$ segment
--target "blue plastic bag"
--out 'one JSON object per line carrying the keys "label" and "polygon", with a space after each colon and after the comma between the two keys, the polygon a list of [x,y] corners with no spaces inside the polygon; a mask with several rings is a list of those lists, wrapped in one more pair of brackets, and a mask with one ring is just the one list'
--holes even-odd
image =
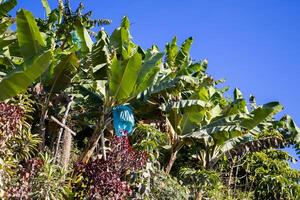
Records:
{"label": "blue plastic bag", "polygon": [[71,34],[72,41],[73,43],[78,45],[79,49],[81,46],[81,39],[80,39],[78,34],[77,31],[72,31]]}
{"label": "blue plastic bag", "polygon": [[122,106],[117,106],[113,108],[113,117],[114,129],[117,136],[120,137],[124,136],[129,135],[132,133],[134,126],[134,117],[132,109],[127,105],[120,105]]}

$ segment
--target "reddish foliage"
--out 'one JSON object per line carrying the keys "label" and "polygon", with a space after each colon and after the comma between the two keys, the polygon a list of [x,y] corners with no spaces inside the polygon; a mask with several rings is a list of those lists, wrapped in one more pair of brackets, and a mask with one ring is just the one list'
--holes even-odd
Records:
{"label": "reddish foliage", "polygon": [[39,171],[39,170],[43,165],[44,164],[42,159],[38,158],[33,158],[24,163],[24,164],[19,173],[20,177],[20,181],[18,185],[10,188],[8,190],[6,193],[8,199],[22,199],[27,200],[31,199],[29,195],[31,191],[30,184],[31,180]]}
{"label": "reddish foliage", "polygon": [[147,155],[143,152],[133,150],[131,146],[127,137],[114,137],[111,144],[111,150],[108,154],[106,160],[102,159],[98,159],[85,165],[79,164],[77,165],[77,169],[83,176],[87,182],[88,187],[88,191],[90,199],[101,199],[105,198],[112,199],[123,199],[129,196],[132,192],[128,183],[124,180],[124,176],[130,171],[138,170],[142,168],[146,163],[147,159]]}
{"label": "reddish foliage", "polygon": [[17,133],[20,126],[20,123],[24,113],[22,109],[20,107],[4,103],[0,103],[0,146],[4,144],[11,136]]}

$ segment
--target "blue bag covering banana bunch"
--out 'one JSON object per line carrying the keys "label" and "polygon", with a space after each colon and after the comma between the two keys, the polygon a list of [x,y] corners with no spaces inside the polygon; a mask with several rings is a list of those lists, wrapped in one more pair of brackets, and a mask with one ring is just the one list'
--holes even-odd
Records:
{"label": "blue bag covering banana bunch", "polygon": [[117,106],[113,108],[113,119],[115,134],[119,137],[130,135],[133,131],[134,125],[134,117],[133,112],[130,106],[126,105],[120,105],[122,106]]}

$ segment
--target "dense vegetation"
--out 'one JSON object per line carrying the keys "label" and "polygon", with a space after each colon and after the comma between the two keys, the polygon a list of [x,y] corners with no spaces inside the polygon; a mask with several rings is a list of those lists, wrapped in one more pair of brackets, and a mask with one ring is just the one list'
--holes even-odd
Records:
{"label": "dense vegetation", "polygon": [[[232,97],[225,97],[229,88],[222,88],[218,85],[223,80],[215,80],[206,73],[208,60],[192,61],[189,52],[193,39],[188,38],[178,47],[176,37],[161,51],[154,45],[146,51],[133,42],[129,31],[130,25],[128,18],[124,17],[119,27],[110,36],[100,27],[109,24],[109,20],[91,19],[91,12],[83,13],[82,3],[74,12],[67,1],[58,0],[58,8],[50,9],[47,0],[42,0],[46,15],[43,19],[34,17],[30,11],[20,9],[15,16],[11,16],[9,11],[17,4],[16,0],[0,1],[0,184],[0,199],[300,199],[300,172],[290,168],[289,161],[296,161],[282,148],[290,146],[299,152],[300,130],[290,116],[285,116],[278,120],[273,117],[284,108],[276,101],[257,106],[254,95],[247,101],[239,89],[235,89]],[[118,105],[130,105],[134,113],[136,123],[133,135],[118,137],[114,134],[112,110]]]}

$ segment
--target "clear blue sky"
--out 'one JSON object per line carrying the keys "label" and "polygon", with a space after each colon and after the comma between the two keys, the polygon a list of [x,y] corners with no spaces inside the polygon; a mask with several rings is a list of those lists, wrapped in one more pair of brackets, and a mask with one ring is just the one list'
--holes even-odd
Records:
{"label": "clear blue sky", "polygon": [[[153,44],[159,45],[162,49],[166,43],[171,40],[173,36],[177,36],[180,42],[190,36],[194,36],[194,43],[192,49],[192,57],[196,60],[207,58],[209,62],[209,72],[214,78],[226,78],[226,84],[232,88],[239,87],[246,96],[255,95],[258,103],[264,103],[270,101],[280,101],[285,107],[283,114],[289,113],[300,125],[300,93],[299,88],[300,66],[300,0],[284,0],[249,0],[245,1],[235,0],[180,0],[112,0],[108,1],[92,0],[82,0],[87,10],[93,10],[93,16],[99,18],[109,18],[114,23],[104,28],[110,32],[119,25],[122,16],[127,15],[132,23],[131,32],[135,42],[147,49]],[[30,10],[37,16],[45,15],[39,0],[19,0],[18,8],[22,7]],[[77,7],[80,1],[76,0],[70,0],[73,7]],[[57,0],[49,0],[51,6],[56,5]],[[300,168],[300,162],[292,167]]]}

